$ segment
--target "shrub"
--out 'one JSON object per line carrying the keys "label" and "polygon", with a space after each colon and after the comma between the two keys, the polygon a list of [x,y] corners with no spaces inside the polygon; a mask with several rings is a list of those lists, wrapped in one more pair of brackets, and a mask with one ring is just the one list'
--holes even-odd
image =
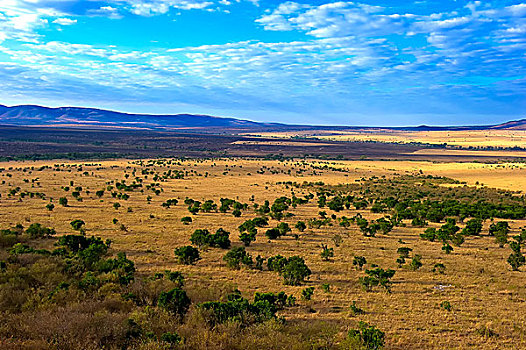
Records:
{"label": "shrub", "polygon": [[228,301],[224,302],[206,302],[198,305],[198,309],[202,312],[205,319],[210,326],[224,323],[228,321],[238,321],[243,328],[251,324],[264,322],[276,318],[275,312],[279,309],[278,305],[281,301],[281,298],[274,303],[269,299],[274,299],[267,295],[251,303],[247,300],[241,297],[240,293],[233,293],[228,296]]}
{"label": "shrub", "polygon": [[364,322],[360,321],[357,329],[353,329],[348,332],[348,337],[350,341],[356,342],[364,348],[368,350],[377,350],[382,349],[385,343],[385,333],[380,330],[374,326],[370,326],[370,325]]}
{"label": "shrub", "polygon": [[184,247],[175,248],[174,253],[179,262],[180,263],[188,265],[193,264],[198,261],[200,257],[198,249],[195,248],[191,246],[182,246]]}
{"label": "shrub", "polygon": [[46,206],[46,207],[48,210],[49,211],[53,211],[53,210],[55,207],[55,205],[51,203],[48,203]]}
{"label": "shrub", "polygon": [[223,258],[227,265],[231,269],[240,269],[242,264],[248,267],[253,266],[253,261],[251,256],[246,252],[245,247],[234,247],[225,254]]}
{"label": "shrub", "polygon": [[68,205],[68,201],[66,197],[60,197],[59,200],[59,204],[65,207],[69,206]]}
{"label": "shrub", "polygon": [[481,233],[482,229],[482,220],[474,218],[466,222],[466,226],[463,228],[462,233],[464,235],[478,235]]}
{"label": "shrub", "polygon": [[117,278],[120,284],[125,285],[129,284],[134,278],[135,268],[133,261],[129,260],[124,252],[119,252],[116,259],[108,259],[100,262],[98,266],[99,272],[109,273],[113,273]]}
{"label": "shrub", "polygon": [[166,342],[172,344],[177,344],[181,343],[182,339],[177,333],[173,332],[162,333],[160,340],[161,338],[161,341]]}
{"label": "shrub", "polygon": [[356,303],[356,301],[353,301],[349,308],[351,309],[352,314],[356,316],[356,315],[365,314],[365,311],[357,306]]}
{"label": "shrub", "polygon": [[367,262],[365,257],[361,256],[354,256],[353,259],[353,266],[356,266],[360,271]]}
{"label": "shrub", "polygon": [[296,229],[301,232],[305,232],[303,231],[305,230],[307,226],[306,226],[305,222],[301,221],[298,221],[295,226]]}
{"label": "shrub", "polygon": [[172,282],[176,283],[179,288],[183,287],[184,283],[184,277],[181,272],[177,271],[171,271],[167,270],[164,275]]}
{"label": "shrub", "polygon": [[391,283],[390,279],[395,275],[395,271],[390,269],[386,270],[379,268],[367,270],[364,272],[369,276],[360,277],[359,281],[363,288],[367,291],[371,291],[374,286],[382,286],[389,294],[391,291],[390,287]]}
{"label": "shrub", "polygon": [[189,225],[192,221],[192,218],[188,216],[184,216],[186,217],[181,218],[181,222],[185,225]]}
{"label": "shrub", "polygon": [[314,293],[314,287],[309,287],[302,290],[302,299],[307,300],[311,300],[312,297]]}
{"label": "shrub", "polygon": [[505,221],[495,223],[491,224],[489,229],[489,233],[491,236],[495,236],[496,243],[498,243],[501,248],[508,242],[508,234],[510,230],[509,224]]}
{"label": "shrub", "polygon": [[241,240],[247,248],[250,244],[256,240],[256,237],[257,231],[255,231],[245,232],[247,231],[243,232],[239,235],[240,242]]}
{"label": "shrub", "polygon": [[515,241],[510,242],[510,248],[512,249],[512,253],[510,255],[507,260],[511,267],[513,271],[518,271],[520,267],[526,263],[526,259],[521,252],[521,246],[524,240],[525,233],[526,231],[523,231],[523,234],[513,237]]}
{"label": "shrub", "polygon": [[311,275],[311,270],[307,266],[304,261],[304,259],[298,256],[294,256],[289,258],[286,264],[282,269],[281,274],[284,279],[284,283],[287,285],[299,285],[304,282],[305,278]]}
{"label": "shrub", "polygon": [[418,270],[422,265],[421,258],[421,256],[417,254],[412,259],[410,265],[410,269],[414,271]]}
{"label": "shrub", "polygon": [[70,224],[73,229],[79,231],[85,224],[86,223],[82,220],[78,219],[71,221]]}
{"label": "shrub", "polygon": [[230,233],[221,228],[216,231],[216,233],[211,235],[207,229],[199,229],[195,230],[190,239],[191,243],[200,247],[204,246],[217,247],[225,249],[230,247],[231,243],[229,239]]}
{"label": "shrub", "polygon": [[397,249],[397,253],[403,258],[408,258],[410,253],[412,250],[411,248],[405,247],[401,247]]}
{"label": "shrub", "polygon": [[39,238],[49,237],[56,234],[56,231],[53,229],[44,227],[39,223],[33,223],[25,231],[32,239]]}
{"label": "shrub", "polygon": [[269,239],[276,239],[280,237],[281,235],[279,229],[275,228],[271,228],[266,231],[265,234]]}
{"label": "shrub", "polygon": [[442,303],[441,301],[440,307],[448,311],[451,311],[452,307],[451,303],[448,301],[443,301]]}
{"label": "shrub", "polygon": [[433,268],[432,272],[437,273],[444,274],[446,269],[445,265],[441,263],[436,263]]}
{"label": "shrub", "polygon": [[159,307],[163,308],[177,316],[181,318],[186,314],[191,303],[191,302],[185,291],[179,288],[175,288],[167,292],[160,293],[157,303]]}
{"label": "shrub", "polygon": [[323,261],[329,261],[331,257],[334,257],[334,249],[332,248],[328,248],[327,245],[322,244],[322,251],[320,254]]}

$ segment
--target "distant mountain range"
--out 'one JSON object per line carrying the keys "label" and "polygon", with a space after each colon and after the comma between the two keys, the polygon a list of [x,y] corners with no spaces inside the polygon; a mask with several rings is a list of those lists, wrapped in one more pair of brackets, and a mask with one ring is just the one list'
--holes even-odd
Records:
{"label": "distant mountain range", "polygon": [[[379,129],[372,128],[345,126],[330,126],[292,125],[276,123],[265,123],[255,122],[233,118],[226,118],[203,115],[184,114],[166,115],[131,114],[99,109],[74,107],[67,107],[51,108],[34,105],[6,106],[0,105],[0,125],[53,127],[102,128],[121,128],[199,131],[204,132],[252,132],[298,130],[338,130],[361,129]],[[526,118],[497,125],[473,126],[437,127],[429,126],[380,128],[383,129],[412,130],[473,130],[496,129],[526,130]]]}

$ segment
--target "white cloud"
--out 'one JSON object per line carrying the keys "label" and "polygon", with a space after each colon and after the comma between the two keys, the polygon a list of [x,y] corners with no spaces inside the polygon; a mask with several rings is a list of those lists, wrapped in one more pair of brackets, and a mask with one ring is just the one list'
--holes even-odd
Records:
{"label": "white cloud", "polygon": [[68,25],[72,25],[77,23],[77,21],[76,19],[64,18],[58,18],[51,22],[53,23],[65,26]]}

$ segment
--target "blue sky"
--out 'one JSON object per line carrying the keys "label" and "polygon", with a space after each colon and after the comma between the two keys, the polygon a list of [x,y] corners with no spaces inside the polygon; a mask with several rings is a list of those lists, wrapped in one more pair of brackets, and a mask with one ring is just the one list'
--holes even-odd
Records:
{"label": "blue sky", "polygon": [[75,105],[144,113],[200,113],[262,121],[295,123],[353,125],[488,124],[526,117],[526,3],[519,1],[457,1],[449,0],[395,1],[369,1],[186,0],[0,0],[0,104]]}

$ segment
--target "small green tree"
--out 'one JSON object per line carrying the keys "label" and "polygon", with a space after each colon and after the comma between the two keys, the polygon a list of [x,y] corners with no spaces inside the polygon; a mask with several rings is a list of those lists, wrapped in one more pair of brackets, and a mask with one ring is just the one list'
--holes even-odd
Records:
{"label": "small green tree", "polygon": [[59,204],[65,207],[69,206],[68,205],[68,201],[66,197],[60,197],[59,200]]}
{"label": "small green tree", "polygon": [[282,269],[281,274],[284,279],[284,283],[287,285],[299,285],[304,282],[305,278],[311,275],[311,271],[305,263],[304,259],[298,256],[294,256],[289,258],[286,264]]}
{"label": "small green tree", "polygon": [[309,287],[302,290],[302,299],[307,301],[311,299],[314,293],[314,287]]}
{"label": "small green tree", "polygon": [[351,343],[349,347],[354,346],[358,345],[360,349],[373,350],[378,350],[382,349],[385,343],[385,333],[380,330],[379,329],[364,322],[360,321],[357,329],[353,329],[348,332],[348,340]]}
{"label": "small green tree", "polygon": [[247,247],[253,242],[257,239],[256,238],[257,231],[254,230],[250,232],[245,231],[240,234],[239,237],[240,241],[243,242],[246,247]]}
{"label": "small green tree", "polygon": [[189,265],[193,264],[199,260],[200,258],[199,251],[198,249],[191,246],[182,246],[184,247],[175,248],[174,253],[179,262],[179,263]]}
{"label": "small green tree", "polygon": [[507,260],[511,267],[513,271],[518,271],[520,267],[526,263],[526,258],[521,252],[521,247],[524,241],[524,236],[526,236],[525,231],[523,231],[523,235],[513,237],[515,241],[510,241],[510,248],[512,249],[512,253],[510,255]]}
{"label": "small green tree", "polygon": [[71,220],[70,224],[73,229],[77,231],[81,230],[85,223],[83,220],[77,219],[72,221]]}
{"label": "small green tree", "polygon": [[295,226],[296,229],[301,232],[304,232],[306,228],[307,227],[305,222],[301,221],[298,221]]}
{"label": "small green tree", "polygon": [[186,217],[181,218],[181,222],[185,225],[189,225],[192,221],[192,218],[188,216],[184,216]]}
{"label": "small green tree", "polygon": [[357,269],[362,270],[364,265],[368,262],[367,261],[365,257],[361,256],[354,256],[353,259],[353,267],[354,265]]}
{"label": "small green tree", "polygon": [[320,254],[323,261],[329,261],[331,257],[334,257],[334,249],[332,248],[328,248],[328,246],[323,244],[322,245],[322,251]]}
{"label": "small green tree", "polygon": [[185,291],[179,288],[175,288],[171,290],[166,292],[161,292],[157,301],[158,306],[163,308],[180,318],[184,317],[191,303],[191,302]]}
{"label": "small green tree", "polygon": [[418,254],[413,257],[409,266],[411,270],[415,271],[421,268],[423,264],[422,265],[421,259],[421,255],[418,255]]}
{"label": "small green tree", "polygon": [[246,265],[244,266],[250,267],[254,264],[251,256],[246,252],[245,247],[234,247],[227,252],[224,256],[223,259],[226,263],[229,268],[237,270],[241,268],[241,264]]}

